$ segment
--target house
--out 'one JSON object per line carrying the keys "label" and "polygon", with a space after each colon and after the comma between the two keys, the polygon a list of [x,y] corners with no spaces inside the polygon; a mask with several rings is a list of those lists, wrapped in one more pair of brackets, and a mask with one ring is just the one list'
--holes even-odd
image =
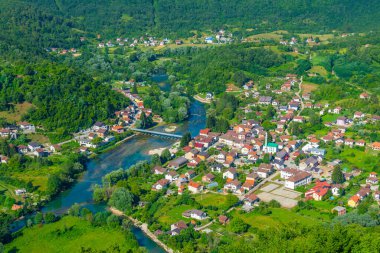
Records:
{"label": "house", "polygon": [[42,148],[38,148],[33,151],[33,155],[37,157],[44,157],[48,156],[48,152],[47,152]]}
{"label": "house", "polygon": [[184,157],[180,157],[174,160],[169,162],[168,164],[168,168],[170,168],[176,170],[185,165],[189,161]]}
{"label": "house", "polygon": [[295,116],[293,119],[294,122],[303,123],[305,122],[303,121],[305,121],[303,116]]}
{"label": "house", "polygon": [[171,231],[169,231],[169,234],[172,236],[179,235],[181,231],[189,227],[187,225],[184,221],[180,221],[171,225]]}
{"label": "house", "polygon": [[365,116],[365,114],[361,112],[357,111],[356,113],[355,111],[353,118],[356,119],[363,119]]}
{"label": "house", "polygon": [[215,173],[221,173],[224,167],[220,164],[214,164],[212,165],[211,166],[211,171]]}
{"label": "house", "polygon": [[160,166],[155,166],[153,169],[154,174],[158,175],[162,175],[166,173],[167,170],[164,168]]}
{"label": "house", "polygon": [[213,94],[211,92],[207,92],[206,95],[206,99],[208,100],[212,100],[213,98]]}
{"label": "house", "polygon": [[272,154],[276,153],[278,150],[278,144],[276,143],[271,142],[266,145],[264,145],[263,150],[263,152],[267,153]]}
{"label": "house", "polygon": [[18,125],[19,126],[21,130],[23,130],[24,133],[34,133],[35,131],[35,126],[33,124],[26,122],[19,122]]}
{"label": "house", "polygon": [[97,131],[101,129],[105,129],[106,131],[107,127],[103,122],[97,122],[92,126],[94,127],[92,127],[94,131]]}
{"label": "house", "polygon": [[353,195],[348,201],[347,205],[353,208],[357,207],[359,204],[360,200],[359,196],[355,195]]}
{"label": "house", "polygon": [[283,179],[287,179],[293,176],[298,173],[299,170],[298,170],[294,168],[285,168],[280,171],[280,177]]}
{"label": "house", "polygon": [[24,145],[21,145],[17,146],[17,151],[22,154],[26,154],[28,151],[28,147]]}
{"label": "house", "polygon": [[201,129],[199,135],[202,136],[206,136],[206,138],[211,131],[209,128],[204,128],[206,129]]}
{"label": "house", "polygon": [[96,131],[96,135],[101,138],[105,138],[106,135],[108,130],[103,128],[101,128]]}
{"label": "house", "polygon": [[294,189],[300,186],[306,185],[311,183],[312,177],[313,176],[309,173],[304,171],[299,171],[294,175],[285,180],[285,187],[291,189],[295,190]]}
{"label": "house", "polygon": [[30,152],[34,152],[35,150],[40,148],[42,147],[41,144],[40,144],[36,142],[31,142],[28,144],[28,148]]}
{"label": "house", "polygon": [[165,179],[161,179],[159,180],[152,186],[152,190],[161,190],[168,186],[170,182],[169,180]]}
{"label": "house", "polygon": [[342,108],[341,107],[337,107],[333,109],[332,112],[334,114],[340,114],[342,110]]}
{"label": "house", "polygon": [[188,179],[189,180],[190,180],[196,176],[196,175],[195,171],[191,170],[190,170],[186,172],[185,175]]}
{"label": "house", "polygon": [[273,166],[270,164],[263,164],[262,162],[256,172],[259,177],[262,178],[267,178],[271,173],[272,175],[273,170]]}
{"label": "house", "polygon": [[356,142],[352,139],[348,138],[349,139],[345,139],[344,144],[347,146],[353,147],[355,143]]}
{"label": "house", "polygon": [[263,105],[270,105],[272,101],[272,97],[268,96],[263,96],[259,97],[259,99],[258,104]]}
{"label": "house", "polygon": [[367,143],[363,140],[359,140],[355,142],[355,145],[360,147],[364,147],[366,144]]}
{"label": "house", "polygon": [[229,218],[228,217],[224,215],[220,215],[218,218],[220,224],[225,225],[229,222]]}
{"label": "house", "polygon": [[250,81],[243,86],[244,90],[249,90],[253,88],[254,84],[254,83],[252,80]]}
{"label": "house", "polygon": [[9,158],[7,157],[9,156],[1,156],[0,154],[0,163],[8,163]]}
{"label": "house", "polygon": [[118,125],[114,125],[111,130],[112,131],[118,133],[119,133],[119,134],[124,132],[124,128],[122,126]]}
{"label": "house", "polygon": [[26,192],[26,189],[22,188],[24,189],[16,189],[15,192],[16,195],[19,196],[26,194],[27,190]]}
{"label": "house", "polygon": [[281,150],[283,151],[278,152],[275,157],[275,160],[280,161],[284,161],[289,159],[289,155],[285,150]]}
{"label": "house", "polygon": [[234,193],[238,191],[241,187],[241,183],[238,180],[234,180],[229,182],[224,185],[224,189],[227,193],[229,191]]}
{"label": "house", "polygon": [[369,99],[370,95],[369,97],[369,94],[364,92],[365,93],[361,93],[359,96],[360,99]]}
{"label": "house", "polygon": [[171,182],[172,182],[178,179],[179,176],[177,172],[175,171],[170,171],[165,175],[165,179],[166,179]]}
{"label": "house", "polygon": [[235,168],[231,168],[229,169],[225,172],[223,174],[223,179],[228,179],[233,180],[237,178],[237,172]]}
{"label": "house", "polygon": [[285,83],[281,86],[281,91],[290,91],[292,86],[290,82],[289,81]]}
{"label": "house", "polygon": [[202,177],[202,181],[205,182],[210,183],[214,181],[215,177],[213,174],[209,173],[207,174]]}
{"label": "house", "polygon": [[200,210],[195,210],[195,209],[193,210],[189,210],[182,213],[182,216],[186,218],[192,218],[198,220],[203,220],[207,218],[207,214],[204,212]]}
{"label": "house", "polygon": [[317,181],[315,186],[307,191],[305,193],[305,198],[308,200],[313,199],[317,201],[321,201],[324,196],[326,196],[331,187],[332,186],[325,181]]}
{"label": "house", "polygon": [[255,181],[253,180],[254,181],[250,180],[246,180],[243,184],[241,188],[243,190],[241,191],[247,192],[253,189],[255,184]]}
{"label": "house", "polygon": [[333,208],[332,211],[334,213],[336,212],[338,216],[342,216],[342,215],[346,214],[346,208],[341,206],[337,206]]}
{"label": "house", "polygon": [[318,166],[319,164],[318,158],[316,156],[312,156],[303,160],[299,163],[299,167],[301,170],[305,170],[306,168],[310,168]]}
{"label": "house", "polygon": [[203,190],[203,186],[202,186],[199,184],[193,181],[190,181],[188,185],[188,190],[193,193],[195,193],[193,194],[199,193]]}
{"label": "house", "polygon": [[331,186],[331,191],[333,196],[340,196],[341,194],[341,192],[343,188],[343,186],[339,184],[335,184]]}
{"label": "house", "polygon": [[258,201],[260,200],[258,196],[253,193],[250,194],[245,196],[244,199],[244,205],[247,206],[252,207],[256,202],[260,202]]}
{"label": "house", "polygon": [[371,172],[369,176],[366,180],[367,185],[368,184],[377,185],[378,183],[377,173],[375,172]]}
{"label": "house", "polygon": [[362,188],[358,191],[356,195],[361,199],[359,200],[362,200],[368,196],[370,195],[371,191],[370,187],[369,186],[365,186],[367,187]]}
{"label": "house", "polygon": [[376,151],[380,151],[380,142],[374,142],[371,144],[371,148]]}
{"label": "house", "polygon": [[347,122],[347,118],[343,116],[342,117],[338,117],[336,123],[338,126],[346,126]]}

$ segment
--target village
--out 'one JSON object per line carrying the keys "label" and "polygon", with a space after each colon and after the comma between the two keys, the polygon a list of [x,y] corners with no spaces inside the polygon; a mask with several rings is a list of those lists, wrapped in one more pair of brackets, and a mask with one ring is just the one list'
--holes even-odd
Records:
{"label": "village", "polygon": [[[364,149],[376,154],[380,147],[378,142],[368,143],[364,140],[345,135],[347,129],[356,124],[370,124],[379,121],[378,116],[365,115],[359,111],[350,116],[344,116],[342,107],[326,104],[313,104],[310,93],[299,94],[303,79],[297,79],[296,75],[287,75],[280,89],[270,91],[275,94],[291,93],[294,97],[285,105],[281,105],[273,96],[262,96],[252,81],[243,86],[242,97],[255,97],[257,101],[244,109],[256,106],[272,106],[277,110],[273,122],[277,127],[271,131],[266,131],[257,120],[245,119],[225,133],[213,132],[206,127],[184,147],[171,149],[172,155],[178,155],[164,166],[154,166],[153,173],[161,178],[152,187],[152,191],[166,191],[169,195],[175,193],[179,195],[188,192],[196,196],[227,195],[235,195],[239,200],[228,212],[234,209],[250,212],[259,206],[261,202],[269,203],[274,201],[284,208],[290,209],[296,207],[300,201],[312,200],[317,202],[334,201],[339,204],[331,208],[331,212],[339,216],[355,208],[370,195],[379,205],[380,201],[380,192],[378,188],[378,176],[376,172],[368,172],[360,168],[345,168],[341,159],[327,159],[328,149],[332,146]],[[324,135],[310,134],[303,139],[289,133],[289,125],[295,122],[302,125],[310,119],[300,115],[303,108],[311,108],[321,115],[337,115],[335,121],[324,123],[330,130]],[[205,210],[197,210],[189,209],[182,214],[183,219],[171,225],[170,235],[177,235],[189,225],[188,221],[195,220],[195,229],[209,233],[211,224],[215,223],[226,224],[229,219],[226,215],[211,218]],[[361,186],[354,191],[351,183],[354,178]],[[368,99],[369,95],[362,92],[360,99]],[[207,99],[213,100],[212,94],[208,94]],[[336,172],[341,179],[336,180]],[[267,91],[271,87],[266,85]]]}

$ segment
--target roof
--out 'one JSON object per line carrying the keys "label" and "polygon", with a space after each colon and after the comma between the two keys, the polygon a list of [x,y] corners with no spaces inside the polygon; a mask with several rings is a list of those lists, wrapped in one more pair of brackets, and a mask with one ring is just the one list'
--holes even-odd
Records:
{"label": "roof", "polygon": [[355,195],[353,196],[349,199],[355,202],[355,203],[359,202],[360,199],[359,196]]}
{"label": "roof", "polygon": [[292,176],[287,179],[287,181],[294,182],[298,182],[305,179],[312,176],[310,175],[312,174],[303,171],[299,171],[299,172]]}
{"label": "roof", "polygon": [[273,147],[277,148],[278,146],[278,144],[277,143],[273,143],[271,142],[266,145],[269,147]]}
{"label": "roof", "polygon": [[255,201],[259,199],[258,196],[253,193],[250,194],[245,196],[245,199],[251,201]]}
{"label": "roof", "polygon": [[196,188],[200,188],[201,186],[201,185],[193,181],[190,181],[188,185],[190,187]]}

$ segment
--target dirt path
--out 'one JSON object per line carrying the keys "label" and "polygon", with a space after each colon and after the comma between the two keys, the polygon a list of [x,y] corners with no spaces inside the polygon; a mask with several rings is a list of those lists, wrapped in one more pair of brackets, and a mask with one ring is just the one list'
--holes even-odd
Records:
{"label": "dirt path", "polygon": [[195,95],[194,98],[196,100],[202,103],[210,104],[211,102],[211,101],[200,97],[199,95]]}

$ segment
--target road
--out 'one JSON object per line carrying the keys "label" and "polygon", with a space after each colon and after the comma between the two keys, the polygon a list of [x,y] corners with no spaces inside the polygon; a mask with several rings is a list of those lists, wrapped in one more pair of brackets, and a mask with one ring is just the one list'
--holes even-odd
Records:
{"label": "road", "polygon": [[[301,105],[301,109],[298,111],[297,116],[299,116],[302,112],[304,109],[304,103],[303,101],[301,91],[302,93],[302,88],[303,76],[301,76],[299,84],[299,89],[295,94],[300,100]],[[290,135],[288,128],[286,128],[285,133],[286,135]]]}
{"label": "road", "polygon": [[304,103],[302,97],[302,93],[301,95],[302,88],[303,76],[301,76],[299,84],[299,88],[298,92],[295,93],[295,94],[300,100],[301,105],[301,109],[298,112],[297,116],[299,116],[303,110],[304,108]]}

